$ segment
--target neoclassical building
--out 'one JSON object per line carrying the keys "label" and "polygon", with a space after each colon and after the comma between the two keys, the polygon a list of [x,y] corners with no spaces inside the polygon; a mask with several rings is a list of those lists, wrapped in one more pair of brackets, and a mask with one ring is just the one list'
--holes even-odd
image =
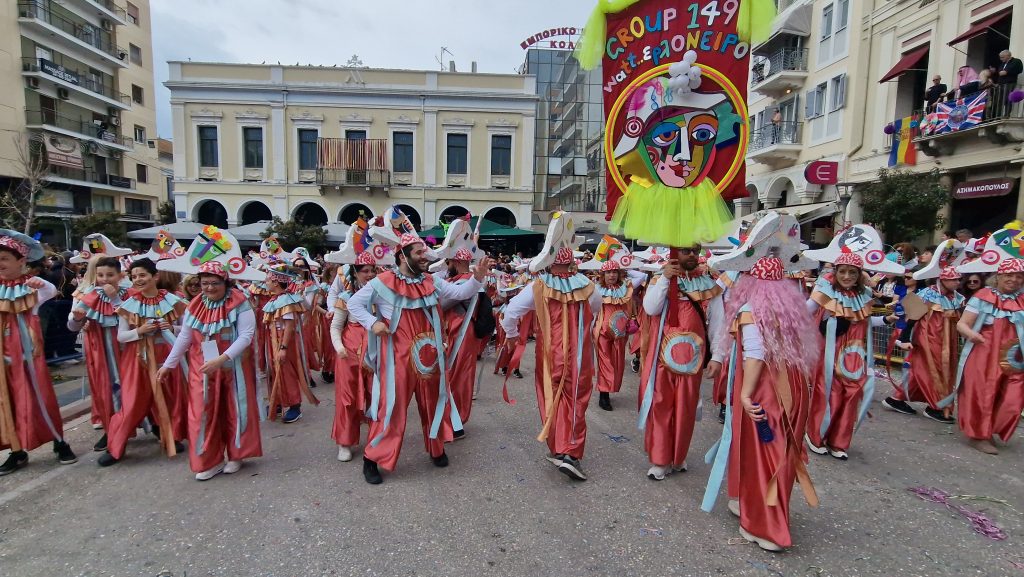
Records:
{"label": "neoclassical building", "polygon": [[427,229],[444,217],[473,213],[506,225],[530,228],[534,177],[535,79],[526,75],[371,69],[367,68],[170,62],[169,82],[173,120],[175,185],[174,196],[177,219],[233,227],[279,216],[310,224],[351,223],[361,213],[375,216],[392,204],[400,204],[415,223]]}

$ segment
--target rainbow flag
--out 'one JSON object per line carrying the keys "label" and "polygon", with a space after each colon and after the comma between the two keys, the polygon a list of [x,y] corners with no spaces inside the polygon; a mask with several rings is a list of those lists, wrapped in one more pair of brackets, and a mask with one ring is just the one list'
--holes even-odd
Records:
{"label": "rainbow flag", "polygon": [[897,119],[893,124],[894,129],[893,138],[888,164],[889,168],[899,164],[912,165],[916,165],[916,149],[912,141],[918,134],[918,125],[917,118],[913,116],[909,116],[901,119]]}

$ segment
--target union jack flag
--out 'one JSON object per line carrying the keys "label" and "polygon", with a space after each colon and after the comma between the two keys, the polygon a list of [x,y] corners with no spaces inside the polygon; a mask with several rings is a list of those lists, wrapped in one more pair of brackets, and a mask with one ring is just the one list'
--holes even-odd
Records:
{"label": "union jack flag", "polygon": [[939,103],[930,121],[931,127],[930,134],[940,134],[973,128],[982,122],[987,102],[987,92],[980,93],[963,98],[951,103]]}

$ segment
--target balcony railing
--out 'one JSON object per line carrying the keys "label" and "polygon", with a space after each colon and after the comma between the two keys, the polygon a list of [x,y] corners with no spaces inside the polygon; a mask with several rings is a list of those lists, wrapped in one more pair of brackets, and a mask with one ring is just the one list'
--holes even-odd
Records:
{"label": "balcony railing", "polygon": [[74,180],[105,185],[128,190],[135,190],[135,180],[133,179],[110,174],[103,174],[97,173],[93,168],[86,168],[78,169],[60,166],[51,166],[47,169],[50,176]]}
{"label": "balcony railing", "polygon": [[770,124],[752,131],[749,140],[748,153],[754,152],[769,147],[779,145],[800,145],[802,142],[802,122],[785,121],[778,124]]}
{"label": "balcony railing", "polygon": [[98,125],[92,120],[79,119],[66,117],[49,110],[26,110],[26,125],[47,125],[52,126],[107,143],[118,146],[133,147],[132,138],[123,138],[115,128],[105,124]]}
{"label": "balcony railing", "polygon": [[90,76],[89,72],[75,68],[71,68],[40,58],[22,57],[22,70],[26,72],[41,72],[77,86],[110,99],[118,101],[127,106],[131,105],[131,96],[118,92],[111,86],[98,82]]}
{"label": "balcony railing", "polygon": [[19,1],[18,6],[18,13],[20,18],[30,18],[42,21],[115,58],[123,60],[127,57],[127,52],[110,40],[109,35],[105,35],[101,29],[91,25],[84,21],[75,21],[53,11],[56,5],[48,0],[44,2],[34,1]]}
{"label": "balcony railing", "polygon": [[93,3],[101,6],[116,16],[122,21],[127,21],[127,13],[125,9],[118,6],[111,0],[89,0]]}
{"label": "balcony railing", "polygon": [[758,59],[753,66],[752,75],[752,88],[774,76],[784,71],[793,72],[808,72],[808,48],[781,48],[763,59]]}
{"label": "balcony railing", "polygon": [[388,155],[388,139],[319,138],[317,142],[317,159],[316,182],[320,185],[335,185],[390,186],[391,182]]}
{"label": "balcony railing", "polygon": [[[927,110],[914,111],[913,116],[921,122],[918,136],[940,136],[946,134],[954,134],[962,130],[1005,120],[1019,120],[1024,119],[1024,103],[1009,103],[1009,95],[1013,90],[1022,89],[1014,85],[1005,84],[993,86],[983,91],[971,93],[961,97],[968,103],[983,92],[986,96],[983,106],[979,103],[980,112],[976,109],[967,108],[964,119],[958,118],[954,120],[959,124],[954,128],[950,123],[949,113],[938,112],[939,104],[949,105],[953,103],[941,101]],[[967,120],[966,126],[958,123],[963,120]],[[970,118],[973,111],[974,118]]]}

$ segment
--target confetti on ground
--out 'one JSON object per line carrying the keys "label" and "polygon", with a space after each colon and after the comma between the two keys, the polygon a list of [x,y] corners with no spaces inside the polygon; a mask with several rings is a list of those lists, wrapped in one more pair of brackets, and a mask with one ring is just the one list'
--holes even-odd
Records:
{"label": "confetti on ground", "polygon": [[659,536],[657,537],[663,536],[663,530],[656,528],[640,528],[639,532],[640,536]]}
{"label": "confetti on ground", "polygon": [[610,440],[615,443],[624,443],[629,442],[629,438],[625,436],[619,435],[611,435],[607,433],[603,434]]}
{"label": "confetti on ground", "polygon": [[994,540],[1007,540],[1007,533],[985,515],[962,505],[951,503],[950,500],[969,496],[954,496],[935,487],[909,487],[907,490],[917,495],[920,499],[941,504],[971,522],[974,532]]}
{"label": "confetti on ground", "polygon": [[765,563],[758,561],[752,561],[748,560],[747,563],[756,569],[762,570],[774,575],[784,577],[784,574],[780,571],[776,569],[771,567]]}

